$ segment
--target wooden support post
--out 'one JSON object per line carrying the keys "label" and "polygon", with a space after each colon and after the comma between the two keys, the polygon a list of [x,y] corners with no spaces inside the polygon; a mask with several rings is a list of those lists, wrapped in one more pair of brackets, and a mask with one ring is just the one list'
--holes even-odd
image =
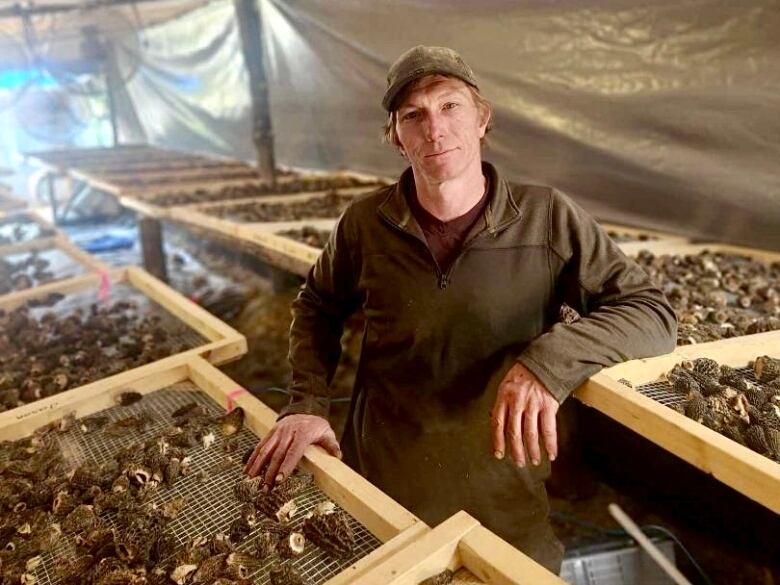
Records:
{"label": "wooden support post", "polygon": [[161,222],[157,219],[144,216],[140,216],[138,222],[143,258],[144,266],[146,270],[164,282],[168,283],[167,271],[163,246],[162,229]]}
{"label": "wooden support post", "polygon": [[256,146],[258,158],[258,171],[261,177],[271,181],[275,180],[275,165],[268,85],[264,64],[264,52],[262,38],[262,22],[260,12],[260,6],[258,0],[234,0],[235,12],[240,34],[245,64],[249,75],[250,95],[252,103],[253,123],[253,139]]}

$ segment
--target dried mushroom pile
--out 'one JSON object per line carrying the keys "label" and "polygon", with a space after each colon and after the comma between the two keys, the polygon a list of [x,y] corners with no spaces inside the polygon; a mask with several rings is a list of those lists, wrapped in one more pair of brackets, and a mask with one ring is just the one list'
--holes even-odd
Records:
{"label": "dried mushroom pile", "polygon": [[210,208],[207,213],[241,222],[256,222],[289,221],[316,218],[337,218],[355,197],[334,192],[323,196],[290,203],[266,203],[261,200],[229,206]]}
{"label": "dried mushroom pile", "polygon": [[275,184],[249,184],[224,187],[218,190],[197,189],[192,191],[186,191],[163,194],[152,194],[142,198],[153,204],[163,207],[213,202],[275,194],[290,194],[331,189],[338,189],[372,185],[373,183],[349,177],[316,177],[314,178],[302,178],[287,182]]}
{"label": "dried mushroom pile", "polygon": [[[71,415],[37,430],[28,438],[0,443],[0,569],[4,583],[36,583],[44,567],[50,581],[66,585],[175,584],[237,585],[251,583],[250,576],[266,566],[272,585],[290,585],[307,583],[289,562],[313,542],[338,560],[351,556],[355,539],[343,513],[325,501],[293,530],[291,520],[296,513],[295,497],[314,483],[311,475],[295,474],[266,493],[256,479],[241,479],[232,490],[242,505],[226,531],[182,537],[179,520],[190,507],[199,515],[198,503],[179,493],[192,493],[185,485],[203,481],[207,475],[220,470],[195,469],[203,459],[198,453],[212,449],[219,431],[224,452],[238,446],[237,436],[243,427],[244,413],[240,407],[220,416],[212,416],[203,405],[192,401],[173,410],[158,431],[147,430],[161,421],[147,413],[142,394],[127,391],[116,398],[122,407],[135,405],[131,414],[114,419],[101,412],[78,420]],[[105,463],[70,467],[63,456],[60,437],[68,433],[126,438],[116,453],[106,453]]]}
{"label": "dried mushroom pile", "polygon": [[296,497],[313,484],[313,479],[310,475],[294,474],[268,492],[264,492],[261,477],[243,479],[234,486],[234,495],[242,505],[240,517],[233,521],[230,528],[231,542],[239,542],[255,530],[254,555],[259,559],[266,559],[275,554],[281,562],[270,569],[271,583],[275,585],[292,585],[307,583],[306,579],[291,565],[284,562],[303,555],[308,547],[315,545],[333,558],[345,560],[352,556],[355,548],[355,535],[349,524],[346,514],[329,501],[322,502],[298,524],[293,523],[299,507]]}
{"label": "dried mushroom pile", "polygon": [[8,312],[0,310],[0,411],[10,409],[180,352],[190,348],[178,341],[177,337],[189,330],[183,323],[163,323],[162,316],[142,310],[134,301],[118,301],[108,305],[92,303],[87,310],[78,307],[62,317],[50,311],[38,318],[32,315],[28,307],[23,306]]}
{"label": "dried mushroom pile", "polygon": [[679,320],[678,345],[703,342],[780,329],[780,263],[776,262],[770,265],[736,254],[705,252],[695,255],[664,255],[656,256],[644,250],[637,256],[637,261],[664,292],[674,308]]}
{"label": "dried mushroom pile", "polygon": [[15,215],[0,219],[0,245],[6,245],[19,243],[51,236],[55,236],[55,231],[42,225],[30,218],[24,215]]}
{"label": "dried mushroom pile", "polygon": [[[58,434],[71,432],[126,437],[143,430],[153,422],[144,410],[112,421],[100,414],[78,420],[71,415],[38,429],[30,437],[0,443],[0,512],[2,516],[0,561],[3,583],[37,583],[36,571],[47,553],[56,561],[46,568],[49,579],[62,584],[152,584],[196,582],[211,583],[215,580],[194,581],[177,577],[184,572],[180,567],[212,555],[212,548],[222,550],[225,575],[239,577],[249,571],[241,555],[233,552],[228,541],[194,541],[183,548],[166,528],[188,505],[186,498],[172,498],[161,504],[149,502],[155,493],[169,489],[192,474],[188,452],[213,435],[212,426],[219,423],[225,435],[236,434],[243,421],[243,412],[239,408],[216,420],[193,404],[173,411],[171,427],[143,441],[131,442],[100,465],[86,464],[70,468],[59,445]],[[142,399],[140,393],[128,392],[118,396],[118,403],[128,406]],[[59,552],[70,544],[74,554],[64,555]]]}
{"label": "dried mushroom pile", "polygon": [[308,226],[304,226],[304,227],[296,229],[279,232],[279,235],[283,236],[316,248],[324,248],[325,245],[330,235],[331,231]]}
{"label": "dried mushroom pile", "polygon": [[720,365],[712,359],[701,358],[676,365],[666,376],[674,391],[684,396],[684,400],[676,405],[675,409],[690,418],[775,461],[780,462],[780,360],[762,355],[753,362],[752,366],[757,384],[727,365]]}
{"label": "dried mushroom pile", "polygon": [[16,291],[25,290],[52,281],[56,276],[50,269],[50,261],[43,257],[37,252],[32,252],[21,256],[20,260],[14,261],[7,257],[0,258],[0,294],[6,294]]}

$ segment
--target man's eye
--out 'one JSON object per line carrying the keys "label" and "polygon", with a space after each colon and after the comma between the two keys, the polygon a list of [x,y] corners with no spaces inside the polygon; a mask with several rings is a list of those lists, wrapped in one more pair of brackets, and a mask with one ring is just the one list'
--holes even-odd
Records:
{"label": "man's eye", "polygon": [[418,114],[417,112],[410,112],[402,116],[402,120],[410,120],[415,118],[419,115]]}
{"label": "man's eye", "polygon": [[458,104],[454,102],[449,102],[445,104],[444,103],[443,109],[452,109],[458,106]]}

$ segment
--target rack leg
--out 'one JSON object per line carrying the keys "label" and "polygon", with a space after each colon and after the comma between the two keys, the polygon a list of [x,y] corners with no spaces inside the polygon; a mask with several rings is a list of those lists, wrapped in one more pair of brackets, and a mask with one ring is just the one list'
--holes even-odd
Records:
{"label": "rack leg", "polygon": [[144,268],[153,275],[164,282],[168,282],[167,271],[163,246],[162,227],[160,221],[151,217],[141,216],[138,222],[142,251]]}

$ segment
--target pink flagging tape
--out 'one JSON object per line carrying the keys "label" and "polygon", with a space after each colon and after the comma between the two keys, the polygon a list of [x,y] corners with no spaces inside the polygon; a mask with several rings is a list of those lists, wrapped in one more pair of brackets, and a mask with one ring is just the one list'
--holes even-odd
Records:
{"label": "pink flagging tape", "polygon": [[245,388],[240,387],[230,391],[226,393],[227,401],[227,410],[228,412],[232,411],[235,407],[235,403],[232,399],[242,394],[249,393]]}
{"label": "pink flagging tape", "polygon": [[99,271],[100,279],[100,283],[99,287],[98,296],[101,301],[107,301],[110,295],[111,285],[111,279],[108,271],[104,269]]}

